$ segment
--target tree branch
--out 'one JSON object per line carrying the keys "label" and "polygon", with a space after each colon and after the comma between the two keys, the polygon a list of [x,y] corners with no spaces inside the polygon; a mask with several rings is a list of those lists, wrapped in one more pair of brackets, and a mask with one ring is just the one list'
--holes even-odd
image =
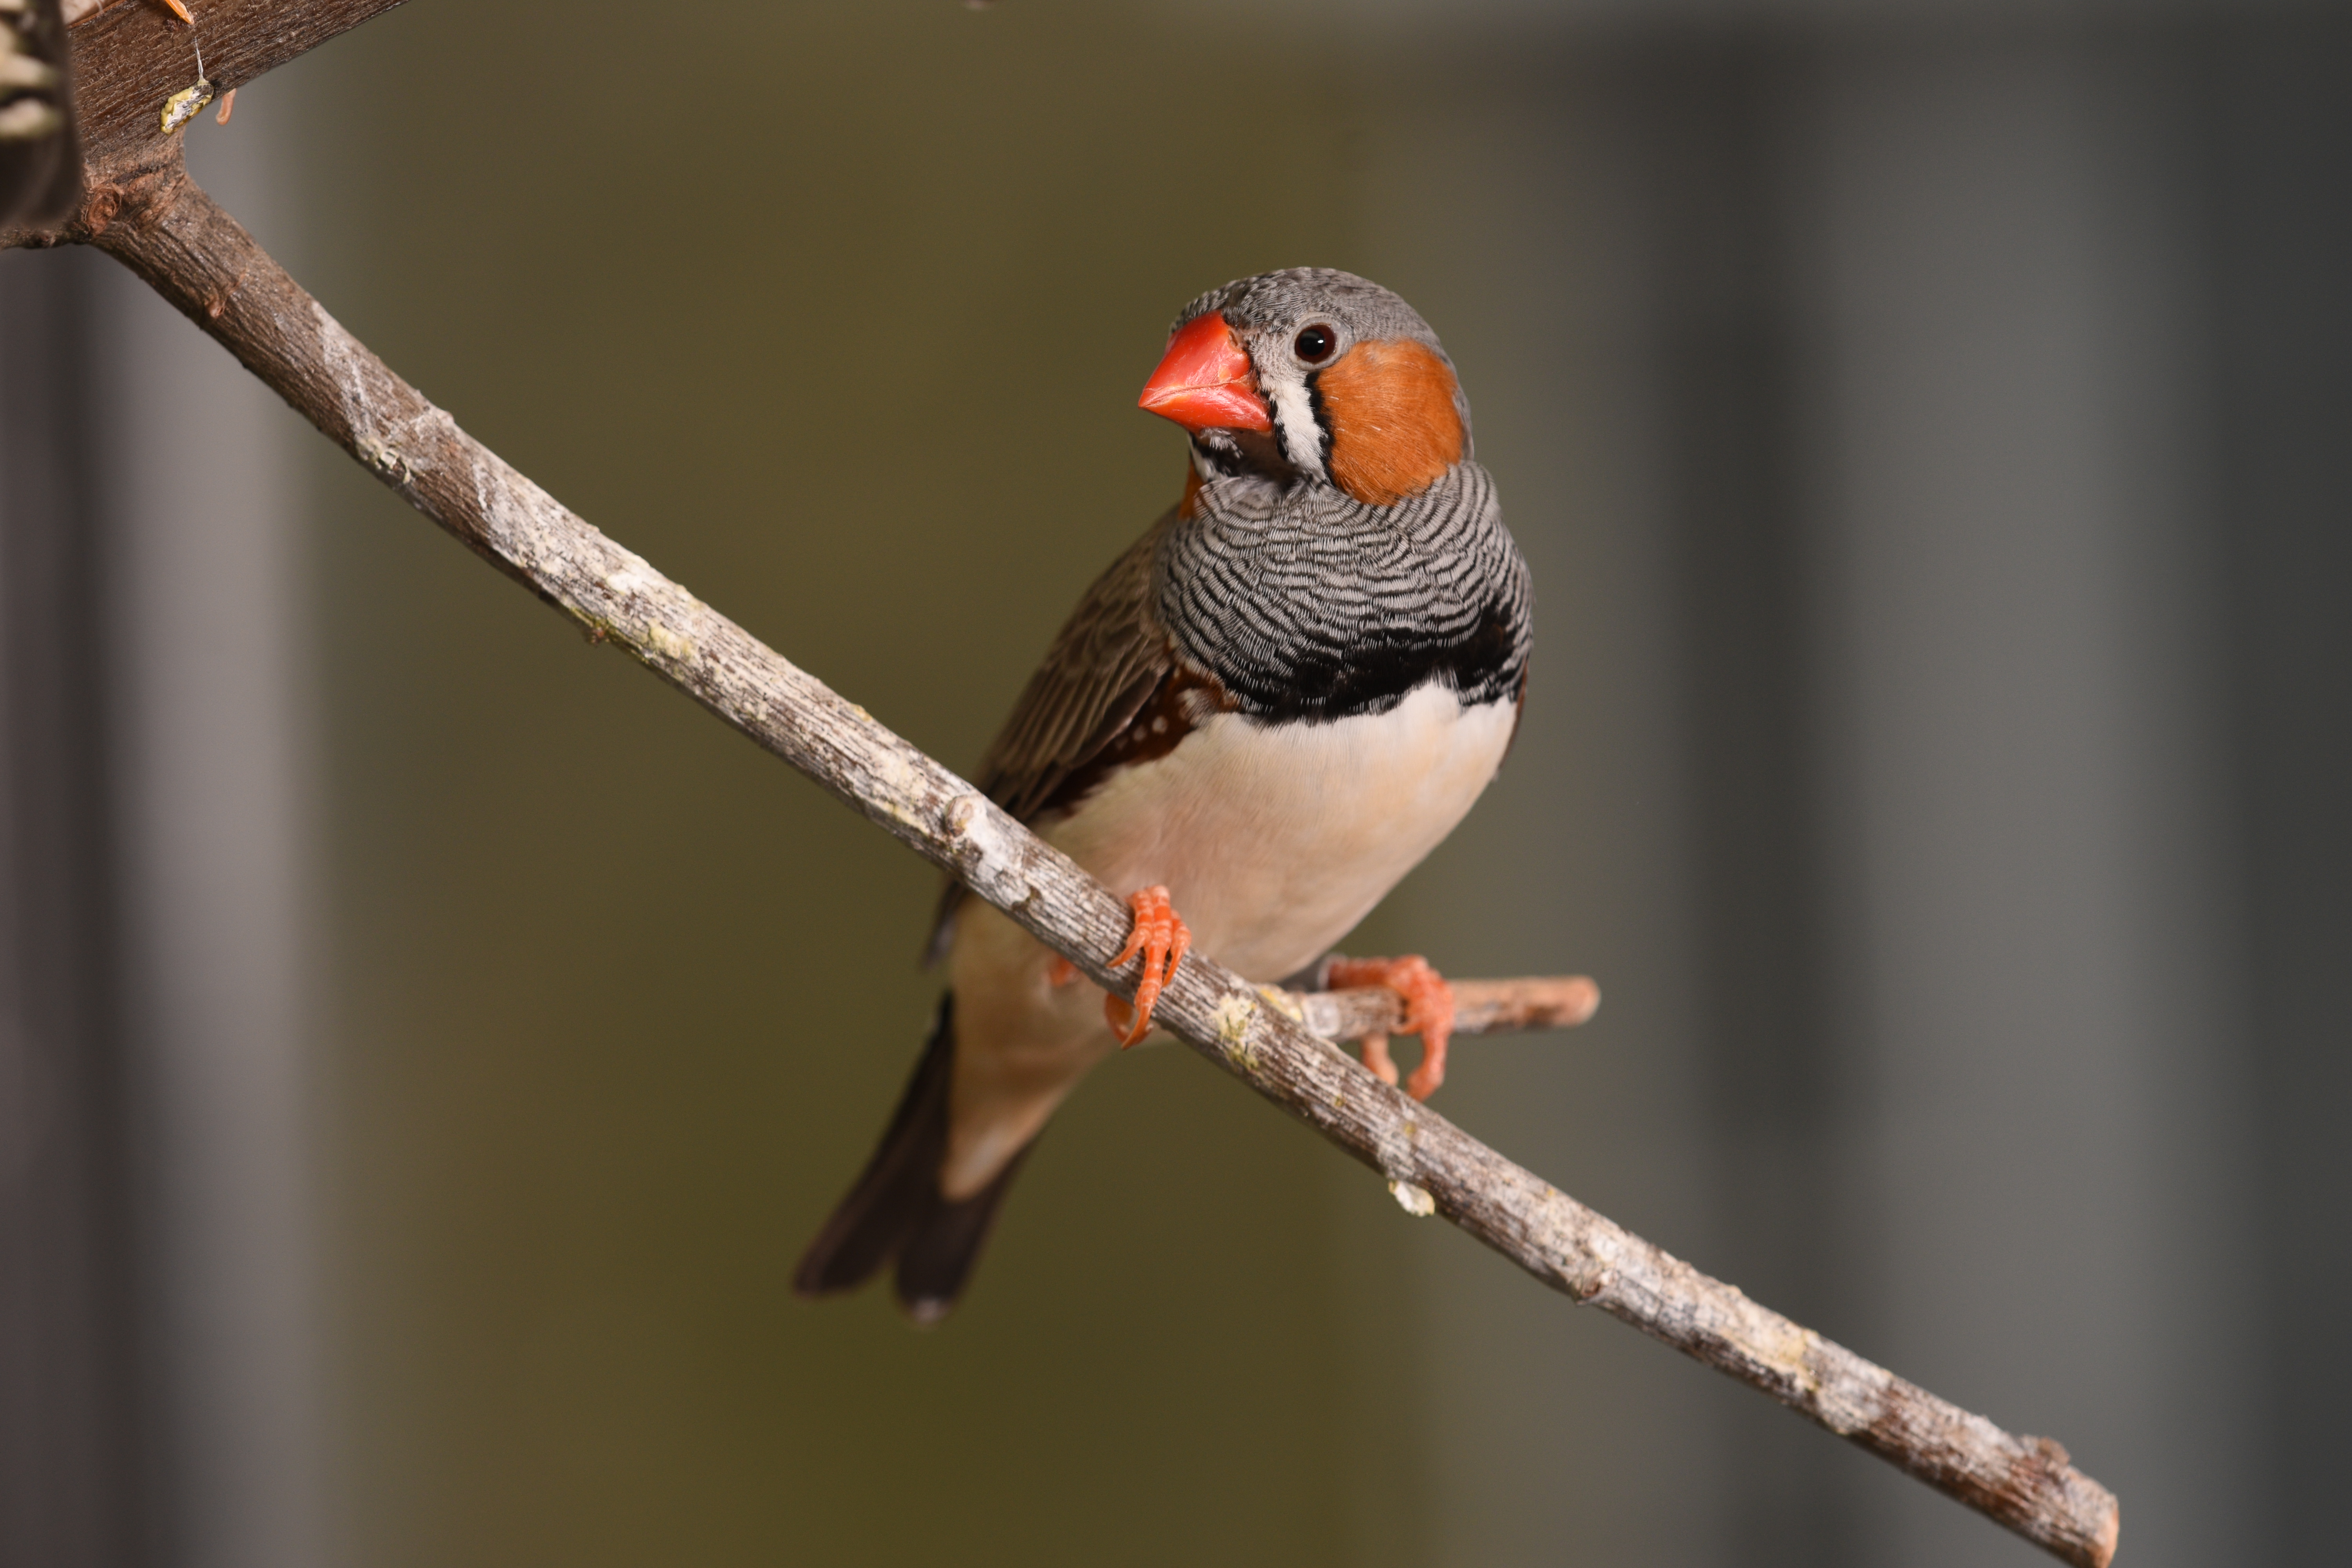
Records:
{"label": "tree branch", "polygon": [[[87,17],[71,29],[89,190],[82,209],[61,231],[0,235],[0,245],[90,239],[129,266],[310,420],[432,520],[602,641],[613,642],[998,907],[1102,986],[1131,994],[1131,975],[1107,967],[1127,935],[1127,906],[977,791],[573,514],[482,446],[356,342],[184,174],[177,137],[160,132],[162,104],[195,77],[183,28],[128,2]],[[1542,1281],[1747,1383],[2081,1568],[2104,1568],[2114,1553],[2119,1518],[2114,1496],[2074,1468],[2056,1442],[2010,1435],[1752,1301],[1560,1193],[1343,1058],[1327,1037],[1394,1029],[1393,1005],[1365,994],[1263,992],[1196,955],[1179,967],[1156,1015],[1169,1030],[1384,1176],[1410,1208],[1441,1214]],[[399,0],[208,0],[199,12],[215,86],[235,86],[393,5]],[[1505,982],[1475,1003],[1490,1023],[1582,1020],[1599,999],[1590,982]]]}

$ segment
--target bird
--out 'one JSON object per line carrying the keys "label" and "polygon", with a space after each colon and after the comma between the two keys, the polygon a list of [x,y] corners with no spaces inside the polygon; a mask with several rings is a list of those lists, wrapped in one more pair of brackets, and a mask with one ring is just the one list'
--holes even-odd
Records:
{"label": "bird", "polygon": [[[1453,995],[1423,957],[1343,960],[1325,956],[1465,816],[1505,761],[1523,710],[1532,631],[1530,572],[1502,519],[1493,479],[1474,458],[1469,405],[1448,354],[1423,317],[1391,290],[1344,270],[1301,267],[1265,272],[1202,293],[1180,312],[1139,403],[1188,433],[1182,496],[1094,582],[1052,644],[976,773],[987,796],[1129,900],[1134,926],[1114,968],[1142,959],[1133,1004],[1084,984],[1076,968],[951,880],[939,908],[929,953],[948,973],[929,1042],[871,1159],[797,1265],[794,1291],[814,1298],[854,1289],[893,1264],[897,1300],[918,1324],[937,1322],[961,1300],[1008,1186],[1054,1110],[1094,1066],[1145,1037],[1165,980],[1192,952],[1255,981],[1387,986],[1401,995],[1423,1052],[1406,1089],[1425,1099],[1443,1079]],[[1364,1042],[1366,1068],[1395,1084],[1384,1038]]]}

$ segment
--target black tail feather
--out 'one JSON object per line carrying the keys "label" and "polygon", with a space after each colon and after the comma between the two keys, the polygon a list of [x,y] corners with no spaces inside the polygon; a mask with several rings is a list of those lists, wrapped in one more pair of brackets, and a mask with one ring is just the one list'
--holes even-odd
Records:
{"label": "black tail feather", "polygon": [[894,1290],[900,1304],[918,1322],[929,1324],[943,1318],[957,1303],[992,1228],[1000,1203],[1028,1152],[1024,1146],[982,1190],[959,1202],[936,1199],[932,1208],[906,1237],[898,1252]]}
{"label": "black tail feather", "polygon": [[793,1277],[796,1294],[814,1297],[855,1289],[896,1258],[898,1300],[919,1323],[943,1318],[958,1300],[984,1244],[1002,1198],[1026,1153],[1017,1154],[985,1188],[967,1198],[950,1203],[940,1192],[939,1176],[945,1157],[954,1052],[952,994],[943,997],[931,1038],[872,1158],[848,1194],[803,1256]]}

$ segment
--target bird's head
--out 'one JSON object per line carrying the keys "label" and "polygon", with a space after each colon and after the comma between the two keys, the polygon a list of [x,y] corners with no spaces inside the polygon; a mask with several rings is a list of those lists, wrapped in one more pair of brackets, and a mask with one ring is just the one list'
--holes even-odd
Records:
{"label": "bird's head", "polygon": [[1420,491],[1471,453],[1469,411],[1449,359],[1427,323],[1396,294],[1355,275],[1328,268],[1291,268],[1243,279],[1200,296],[1177,317],[1164,356],[1142,392],[1139,405],[1191,431],[1194,475],[1200,480],[1249,474],[1281,483],[1332,484],[1365,504],[1386,506]]}

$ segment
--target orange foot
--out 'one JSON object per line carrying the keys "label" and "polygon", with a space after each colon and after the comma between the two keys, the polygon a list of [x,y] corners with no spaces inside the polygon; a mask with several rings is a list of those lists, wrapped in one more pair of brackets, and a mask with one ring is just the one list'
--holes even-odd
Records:
{"label": "orange foot", "polygon": [[1192,943],[1189,929],[1173,910],[1166,888],[1157,885],[1131,894],[1128,900],[1136,920],[1126,945],[1109,966],[1116,970],[1140,952],[1144,961],[1132,1006],[1117,995],[1106,995],[1105,1017],[1124,1048],[1136,1045],[1150,1032],[1152,1011],[1170,976]]}
{"label": "orange foot", "polygon": [[[1329,964],[1326,984],[1333,988],[1377,985],[1391,989],[1408,1004],[1402,1032],[1421,1034],[1423,1041],[1423,1058],[1405,1087],[1416,1100],[1425,1100],[1444,1081],[1448,1043],[1454,1024],[1454,1002],[1450,985],[1418,954],[1393,959],[1336,959]],[[1364,1066],[1389,1085],[1396,1084],[1399,1073],[1389,1053],[1386,1036],[1367,1036],[1362,1042]]]}

